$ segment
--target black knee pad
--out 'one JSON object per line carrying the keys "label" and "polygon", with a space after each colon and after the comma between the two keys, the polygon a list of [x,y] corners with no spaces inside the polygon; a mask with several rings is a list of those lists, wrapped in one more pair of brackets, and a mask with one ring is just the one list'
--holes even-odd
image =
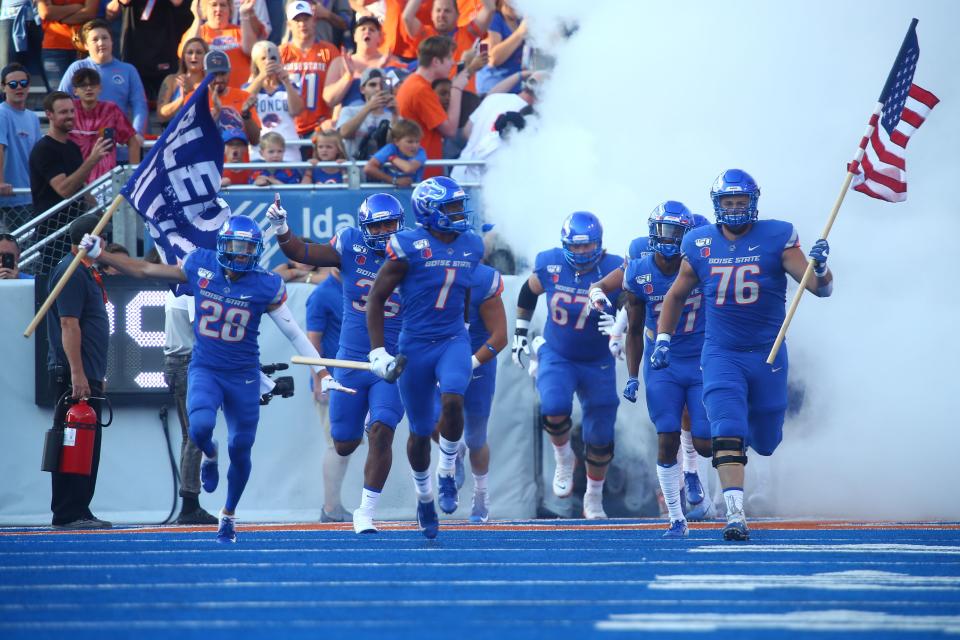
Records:
{"label": "black knee pad", "polygon": [[614,454],[614,443],[613,442],[602,446],[586,444],[586,463],[596,467],[602,467],[606,466],[612,461]]}
{"label": "black knee pad", "polygon": [[[739,464],[746,465],[748,461],[745,450],[742,438],[736,437],[725,437],[721,436],[712,438],[712,449],[714,453],[712,463],[715,468],[727,464]],[[740,455],[732,455],[728,454],[720,455],[716,454],[720,451],[737,451]]]}
{"label": "black knee pad", "polygon": [[557,424],[550,423],[545,416],[541,416],[542,424],[545,431],[549,434],[555,436],[560,436],[566,434],[572,427],[572,420],[568,415],[561,423]]}

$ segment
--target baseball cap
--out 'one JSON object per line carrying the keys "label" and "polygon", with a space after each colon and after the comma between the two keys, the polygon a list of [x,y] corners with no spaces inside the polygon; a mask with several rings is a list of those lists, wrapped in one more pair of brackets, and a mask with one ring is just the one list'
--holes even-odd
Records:
{"label": "baseball cap", "polygon": [[387,76],[381,68],[367,67],[362,73],[360,81],[360,87],[365,86],[371,79],[383,79]]}
{"label": "baseball cap", "polygon": [[354,26],[354,30],[358,28],[365,24],[370,24],[374,26],[378,30],[382,30],[382,26],[379,20],[375,16],[371,15],[365,15],[358,18]]}
{"label": "baseball cap", "polygon": [[224,144],[228,143],[234,140],[240,140],[247,144],[249,143],[248,139],[243,129],[233,127],[223,128],[221,133]]}
{"label": "baseball cap", "polygon": [[305,14],[313,16],[314,14],[311,4],[304,0],[297,0],[289,4],[286,9],[286,16],[288,20],[294,20],[298,15]]}
{"label": "baseball cap", "polygon": [[229,57],[223,52],[218,50],[211,50],[204,56],[204,69],[207,74],[214,73],[229,73],[231,69]]}

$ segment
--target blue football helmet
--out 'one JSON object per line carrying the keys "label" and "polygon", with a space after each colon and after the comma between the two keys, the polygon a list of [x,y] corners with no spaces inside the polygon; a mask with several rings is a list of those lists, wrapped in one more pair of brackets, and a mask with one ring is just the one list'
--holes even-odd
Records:
{"label": "blue football helmet", "polygon": [[[358,224],[363,238],[367,246],[375,251],[382,252],[386,251],[386,244],[393,234],[403,229],[404,210],[400,202],[392,195],[384,193],[377,193],[366,198],[361,204],[358,210]],[[388,221],[396,221],[396,226],[394,230],[375,234],[371,232],[369,227],[374,224],[379,224]]]}
{"label": "blue football helmet", "polygon": [[[717,222],[730,227],[739,227],[756,221],[758,216],[757,204],[760,194],[760,188],[749,174],[739,169],[730,169],[718,176],[711,189],[711,195]],[[723,208],[720,204],[720,197],[731,195],[748,195],[750,199],[746,208]]]}
{"label": "blue football helmet", "polygon": [[709,220],[704,216],[700,214],[693,214],[694,226],[695,228],[711,224]]}
{"label": "blue football helmet", "polygon": [[456,181],[443,175],[422,181],[414,190],[411,199],[416,221],[426,228],[444,232],[462,233],[471,229],[470,209],[467,208],[468,195]]}
{"label": "blue football helmet", "polygon": [[[581,271],[591,267],[598,261],[603,254],[602,241],[603,230],[600,221],[594,214],[584,211],[577,211],[567,217],[563,224],[561,232],[561,240],[563,247],[563,254],[568,263],[574,268]],[[573,252],[572,247],[579,245],[591,245],[595,245],[592,250],[584,252]]]}
{"label": "blue football helmet", "polygon": [[257,265],[264,248],[262,233],[256,222],[251,218],[241,215],[231,215],[221,228],[217,237],[217,260],[224,268],[238,272],[252,271]]}
{"label": "blue football helmet", "polygon": [[682,238],[687,232],[697,226],[693,215],[683,203],[676,201],[667,201],[658,205],[651,213],[649,219],[649,243],[652,250],[666,258],[671,258],[679,255]]}

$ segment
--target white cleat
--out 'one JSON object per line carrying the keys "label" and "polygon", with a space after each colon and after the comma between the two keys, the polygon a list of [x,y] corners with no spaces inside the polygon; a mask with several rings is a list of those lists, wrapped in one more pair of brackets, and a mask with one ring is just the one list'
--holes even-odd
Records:
{"label": "white cleat", "polygon": [[608,517],[603,508],[602,499],[602,493],[594,493],[588,492],[584,494],[583,505],[583,517],[589,520],[605,519]]}
{"label": "white cleat", "polygon": [[377,533],[378,531],[373,520],[373,514],[361,509],[356,509],[353,514],[353,527],[356,534],[362,534]]}
{"label": "white cleat", "polygon": [[565,498],[571,496],[573,489],[573,475],[576,458],[572,455],[565,458],[555,456],[556,462],[555,472],[553,482],[553,491],[555,495],[560,498]]}

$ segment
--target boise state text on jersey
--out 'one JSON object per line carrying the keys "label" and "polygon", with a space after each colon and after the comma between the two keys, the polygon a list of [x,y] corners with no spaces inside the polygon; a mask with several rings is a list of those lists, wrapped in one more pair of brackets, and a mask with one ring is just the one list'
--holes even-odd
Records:
{"label": "boise state text on jersey", "polygon": [[[341,258],[340,268],[343,285],[343,320],[340,345],[340,356],[352,359],[365,360],[370,349],[366,320],[366,307],[369,293],[378,272],[386,258],[379,255],[365,244],[362,234],[357,228],[349,227],[339,231],[331,240],[331,244]],[[384,305],[384,334],[385,346],[389,352],[395,353],[401,329],[401,297],[394,291]]]}
{"label": "boise state text on jersey", "polygon": [[463,312],[466,292],[473,284],[474,272],[483,256],[484,249],[482,239],[472,231],[459,234],[448,244],[436,238],[426,228],[401,231],[392,236],[387,246],[387,253],[390,259],[408,262],[408,270],[399,288],[404,311],[403,339],[420,339],[435,340],[455,336],[465,331]]}
{"label": "boise state text on jersey", "polygon": [[469,332],[471,348],[475,353],[491,336],[480,315],[479,309],[483,302],[502,293],[504,286],[501,275],[496,269],[484,264],[479,264],[474,275],[474,283],[471,289],[470,298],[469,321]]}
{"label": "boise state text on jersey", "polygon": [[[631,292],[645,303],[645,323],[647,340],[652,342],[655,336],[664,297],[676,279],[677,274],[665,275],[656,263],[654,254],[649,254],[642,258],[630,261],[625,271],[623,283],[623,288]],[[680,357],[699,357],[702,349],[705,323],[701,289],[698,285],[691,291],[686,301],[671,343],[671,354]]]}
{"label": "boise state text on jersey", "polygon": [[260,321],[269,306],[283,303],[286,298],[285,284],[280,276],[257,267],[243,274],[235,281],[228,280],[215,251],[199,248],[188,255],[182,267],[195,302],[195,315],[194,330],[196,341],[191,362],[213,369],[224,370],[238,370],[259,367],[259,353],[258,338]]}
{"label": "boise state text on jersey", "polygon": [[757,220],[745,235],[733,241],[728,240],[716,224],[700,227],[686,233],[680,249],[702,283],[703,301],[706,312],[706,341],[735,350],[765,350],[774,342],[785,315],[786,273],[782,265],[782,255],[785,250],[799,246],[798,236],[791,223],[777,220]]}
{"label": "boise state text on jersey", "polygon": [[567,261],[561,248],[554,248],[537,254],[534,270],[546,294],[549,316],[544,333],[547,343],[559,354],[566,359],[580,361],[589,361],[611,357],[608,348],[608,337],[600,333],[597,326],[600,314],[592,309],[587,292],[591,284],[599,281],[608,273],[622,266],[624,260],[619,256],[605,253],[590,271],[579,275]]}

